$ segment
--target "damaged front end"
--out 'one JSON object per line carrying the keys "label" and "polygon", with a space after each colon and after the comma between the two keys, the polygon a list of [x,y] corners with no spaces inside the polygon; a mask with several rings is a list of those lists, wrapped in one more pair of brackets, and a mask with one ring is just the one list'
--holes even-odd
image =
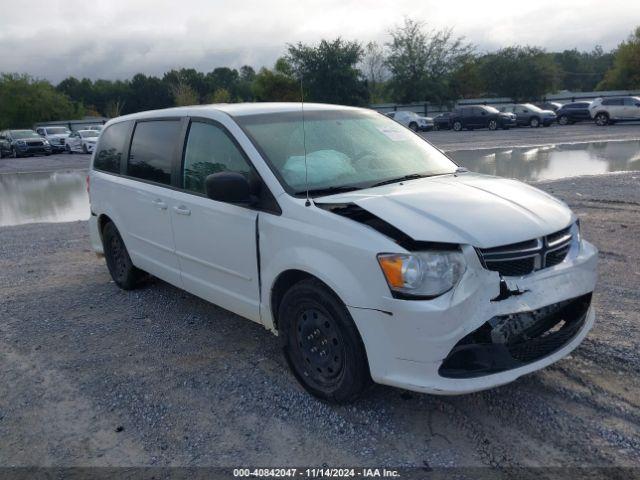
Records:
{"label": "damaged front end", "polygon": [[583,326],[591,303],[591,293],[576,298],[560,302],[531,311],[495,316],[459,341],[444,360],[439,370],[441,376],[451,378],[471,378],[496,373],[523,366],[543,358],[559,350],[573,339]]}

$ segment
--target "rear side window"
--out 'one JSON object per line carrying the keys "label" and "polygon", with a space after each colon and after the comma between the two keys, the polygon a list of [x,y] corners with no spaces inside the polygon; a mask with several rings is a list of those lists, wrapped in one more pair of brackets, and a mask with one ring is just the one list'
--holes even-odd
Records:
{"label": "rear side window", "polygon": [[164,120],[162,121],[146,121],[137,123],[133,135],[127,167],[127,175],[144,180],[170,185],[172,168],[175,149],[180,137],[180,120]]}
{"label": "rear side window", "polygon": [[[104,130],[100,139],[98,149],[94,159],[94,169],[112,173],[120,173],[120,164],[124,149],[126,139],[129,128],[129,122],[120,122],[112,125]],[[71,136],[75,136],[75,132]]]}
{"label": "rear side window", "polygon": [[220,172],[234,172],[243,174],[248,177],[252,170],[243,154],[223,129],[213,124],[201,122],[192,122],[189,132],[184,155],[183,178],[183,188],[197,193],[205,193],[205,180],[208,175]]}
{"label": "rear side window", "polygon": [[618,106],[623,105],[623,99],[619,98],[614,98],[616,99],[606,99],[601,103],[604,105],[609,105]]}

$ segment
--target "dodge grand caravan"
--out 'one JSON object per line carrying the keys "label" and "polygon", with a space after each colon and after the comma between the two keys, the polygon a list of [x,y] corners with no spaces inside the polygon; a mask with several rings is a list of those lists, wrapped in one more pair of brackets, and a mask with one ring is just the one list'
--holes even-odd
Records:
{"label": "dodge grand caravan", "polygon": [[272,103],[187,107],[139,113],[110,120],[101,134],[88,178],[91,204],[90,233],[94,249],[105,256],[107,267],[116,284],[124,289],[136,288],[148,273],[262,325],[278,335],[292,373],[309,392],[326,400],[346,403],[373,382],[434,394],[461,394],[504,384],[555,362],[577,347],[594,324],[591,296],[596,282],[596,249],[581,237],[579,221],[564,203],[524,183],[467,172],[419,136],[385,116],[368,110],[328,105]]}

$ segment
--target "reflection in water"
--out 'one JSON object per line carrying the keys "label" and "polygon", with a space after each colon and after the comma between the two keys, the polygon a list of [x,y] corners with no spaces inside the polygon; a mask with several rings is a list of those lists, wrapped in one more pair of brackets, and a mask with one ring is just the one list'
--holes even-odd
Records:
{"label": "reflection in water", "polygon": [[[454,160],[472,171],[527,181],[555,179],[580,175],[599,174],[618,171],[640,170],[640,140],[628,141],[600,142],[582,144],[566,144],[537,147],[518,147],[491,149],[454,151],[447,154]],[[85,182],[86,171],[69,171],[67,172],[15,174],[0,174],[0,226],[15,225],[40,222],[62,222],[88,219],[90,214]]]}
{"label": "reflection in water", "polygon": [[494,149],[466,150],[447,152],[454,161],[472,171],[527,181],[548,180],[581,175],[592,175],[618,171],[640,170],[640,139],[631,141],[618,141],[552,145],[539,147],[515,147]]}
{"label": "reflection in water", "polygon": [[42,222],[63,222],[81,220],[88,220],[90,213],[85,181],[86,171],[70,171],[64,172],[15,174],[0,174],[0,226],[15,225]]}

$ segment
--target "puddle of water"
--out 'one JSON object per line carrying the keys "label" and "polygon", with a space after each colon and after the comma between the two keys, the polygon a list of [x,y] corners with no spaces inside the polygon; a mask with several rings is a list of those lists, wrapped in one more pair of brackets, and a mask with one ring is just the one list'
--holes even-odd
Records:
{"label": "puddle of water", "polygon": [[81,220],[87,220],[90,215],[88,195],[86,191],[86,171],[61,172],[39,173],[0,174],[0,226],[18,225],[30,223],[47,222],[65,222]]}
{"label": "puddle of water", "polygon": [[593,175],[619,171],[640,170],[640,139],[631,141],[617,141],[550,145],[538,147],[521,147],[452,151],[446,153],[457,163],[475,172],[511,178],[527,181],[550,180],[583,175]]}
{"label": "puddle of water", "polygon": [[[472,171],[527,181],[546,180],[582,175],[591,175],[619,171],[640,170],[640,140],[553,145],[538,147],[522,147],[453,151],[448,153],[455,161]],[[89,219],[90,213],[85,181],[86,171],[61,171],[46,173],[0,174],[0,226],[5,226],[41,222],[65,222]]]}

